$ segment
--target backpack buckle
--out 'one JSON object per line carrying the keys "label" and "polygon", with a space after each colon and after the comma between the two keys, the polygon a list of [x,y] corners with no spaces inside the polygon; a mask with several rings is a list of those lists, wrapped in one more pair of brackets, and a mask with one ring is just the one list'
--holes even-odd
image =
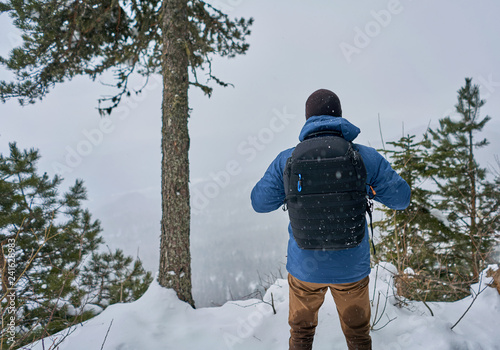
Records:
{"label": "backpack buckle", "polygon": [[286,199],[285,199],[283,203],[282,208],[283,211],[287,211],[288,209],[288,207]]}

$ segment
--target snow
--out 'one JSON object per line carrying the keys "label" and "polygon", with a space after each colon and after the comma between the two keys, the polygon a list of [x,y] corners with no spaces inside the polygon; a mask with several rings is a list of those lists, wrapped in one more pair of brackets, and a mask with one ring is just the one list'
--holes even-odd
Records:
{"label": "snow", "polygon": [[410,267],[406,268],[403,272],[403,274],[410,275],[415,275],[415,274],[414,270]]}
{"label": "snow", "polygon": [[441,211],[434,208],[433,208],[429,210],[431,215],[433,216],[445,225],[445,226],[451,228],[450,223],[447,218]]}
{"label": "snow", "polygon": [[[116,349],[124,350],[149,349],[195,349],[284,350],[288,349],[289,328],[287,323],[288,311],[288,287],[286,279],[279,279],[267,291],[262,301],[257,299],[229,302],[219,307],[194,309],[177,298],[173,290],[162,288],[155,280],[140,299],[132,303],[111,305],[96,317],[71,329],[66,330],[23,349],[40,350],[60,341],[67,336],[56,348],[61,350]],[[452,331],[451,328],[471,304],[473,296],[454,302],[430,302],[426,304],[433,310],[434,317],[423,303],[409,301],[405,307],[398,308],[393,293],[392,277],[395,271],[394,265],[381,263],[373,268],[370,278],[370,293],[372,297],[372,325],[376,321],[372,335],[374,349],[386,349],[493,350],[500,349],[499,321],[500,317],[500,296],[496,290],[486,285],[492,281],[483,273],[480,283],[473,285],[471,289],[474,295],[481,291],[470,310]],[[346,349],[345,343],[332,297],[328,293],[325,302],[320,310],[319,321],[313,349],[317,350]],[[275,314],[271,305],[274,300]],[[491,266],[493,270],[499,267]]]}

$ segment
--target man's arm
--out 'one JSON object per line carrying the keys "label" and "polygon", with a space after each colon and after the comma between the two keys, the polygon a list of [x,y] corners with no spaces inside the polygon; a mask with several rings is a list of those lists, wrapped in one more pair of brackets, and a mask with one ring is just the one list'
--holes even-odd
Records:
{"label": "man's arm", "polygon": [[403,210],[409,205],[411,196],[411,191],[409,186],[404,179],[399,176],[392,168],[388,161],[373,148],[360,146],[360,151],[366,166],[368,174],[367,183],[372,186],[376,193],[374,199],[392,209]]}
{"label": "man's arm", "polygon": [[285,199],[285,194],[283,180],[283,173],[286,162],[293,149],[289,149],[280,153],[274,160],[268,168],[264,175],[251,191],[251,200],[253,209],[257,212],[262,213],[270,212],[279,208],[283,203]]}

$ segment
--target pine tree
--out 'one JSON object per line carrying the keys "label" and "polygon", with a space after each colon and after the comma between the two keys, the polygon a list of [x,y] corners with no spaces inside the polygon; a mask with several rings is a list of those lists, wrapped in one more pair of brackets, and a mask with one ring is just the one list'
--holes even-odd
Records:
{"label": "pine tree", "polygon": [[[122,250],[118,249],[114,252],[103,253],[93,252],[91,257],[89,263],[84,266],[81,273],[81,285],[88,296],[92,297],[92,303],[104,309],[108,305],[116,303],[130,302],[136,300],[146,291],[148,284],[144,283],[144,269],[140,260],[133,261],[132,257],[124,255]],[[150,280],[151,273],[147,272],[147,280]],[[132,267],[129,266],[133,263]]]}
{"label": "pine tree", "polygon": [[399,211],[389,209],[384,207],[379,209],[383,214],[383,219],[374,224],[381,229],[381,241],[378,245],[379,257],[394,264],[397,268],[398,273],[395,277],[399,295],[418,300],[437,300],[442,291],[440,280],[440,272],[434,268],[438,264],[436,250],[436,245],[445,238],[448,228],[433,214],[432,191],[425,188],[426,177],[428,166],[426,161],[428,157],[427,148],[428,140],[424,137],[422,141],[415,142],[415,135],[407,135],[394,142],[387,142],[393,148],[389,150],[378,150],[390,157],[392,166],[408,184],[412,190],[411,202],[405,210]]}
{"label": "pine tree", "polygon": [[486,102],[480,98],[479,86],[472,84],[472,78],[465,78],[465,85],[458,90],[458,102],[455,107],[459,118],[446,117],[439,121],[439,127],[435,130],[430,129],[431,141],[429,162],[432,168],[430,174],[437,188],[435,192],[436,208],[445,214],[450,231],[446,238],[446,243],[441,246],[441,254],[449,256],[442,268],[446,270],[452,280],[456,280],[465,286],[477,280],[481,271],[486,265],[488,256],[493,249],[500,225],[500,214],[498,198],[498,186],[487,178],[487,170],[478,165],[475,151],[488,145],[488,141],[484,139],[477,141],[476,136],[491,118],[487,116],[480,118],[480,109]]}
{"label": "pine tree", "polygon": [[[398,266],[399,291],[401,295],[421,300],[456,300],[468,294],[470,284],[476,281],[481,271],[492,256],[492,251],[497,241],[500,224],[500,177],[498,173],[492,182],[486,170],[477,164],[475,153],[476,149],[487,146],[488,140],[475,141],[475,136],[491,118],[480,118],[479,111],[485,102],[480,99],[479,88],[467,77],[464,86],[458,92],[458,102],[455,107],[460,119],[444,118],[439,121],[440,126],[437,130],[429,129],[420,143],[414,143],[414,136],[403,137],[399,141],[390,143],[395,149],[384,153],[391,156],[394,167],[408,183],[413,191],[410,206],[400,213],[383,208],[384,218],[376,224],[382,229],[381,256]],[[408,266],[416,271],[411,277],[403,272]]]}
{"label": "pine tree", "polygon": [[[141,296],[152,280],[151,274],[145,272],[140,261],[134,261],[119,251],[112,253],[99,253],[98,249],[103,242],[99,220],[94,220],[87,209],[82,208],[81,202],[86,199],[86,191],[80,179],[65,193],[59,196],[58,189],[63,180],[57,176],[51,178],[46,174],[38,175],[36,165],[40,157],[35,149],[20,151],[14,142],[10,146],[10,156],[0,155],[0,271],[2,278],[1,308],[2,312],[2,349],[12,346],[19,346],[47,336],[91,317],[109,304],[134,300]],[[8,325],[11,317],[15,318],[15,344],[9,341]]]}
{"label": "pine tree", "polygon": [[[134,73],[147,77],[157,73],[162,73],[164,90],[162,108],[162,215],[160,255],[159,283],[163,286],[175,289],[180,299],[194,305],[191,293],[191,273],[189,245],[190,218],[189,189],[189,164],[188,160],[189,138],[187,123],[189,113],[188,102],[188,86],[200,87],[206,94],[211,94],[210,80],[221,86],[229,85],[212,74],[210,58],[214,55],[230,57],[245,53],[249,46],[245,41],[253,20],[238,19],[232,20],[225,14],[202,0],[113,0],[97,1],[93,0],[53,1],[31,0],[25,1],[11,0],[0,3],[0,13],[7,13],[13,18],[15,26],[23,32],[23,45],[13,50],[8,59],[0,58],[0,63],[16,74],[17,82],[0,82],[0,100],[5,101],[11,98],[18,98],[21,103],[31,103],[44,97],[54,85],[80,75],[86,75],[93,79],[110,70],[115,73],[117,94],[111,97],[99,99],[99,109],[102,114],[109,114],[120,102],[123,97],[135,92],[128,87],[129,78]],[[208,82],[200,82],[198,74],[201,70],[205,70]],[[191,82],[188,74],[189,69],[192,77]]]}

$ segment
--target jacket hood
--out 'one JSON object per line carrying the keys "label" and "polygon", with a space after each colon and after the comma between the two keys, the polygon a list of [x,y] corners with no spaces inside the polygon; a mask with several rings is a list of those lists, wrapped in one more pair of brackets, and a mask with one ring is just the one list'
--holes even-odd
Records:
{"label": "jacket hood", "polygon": [[360,129],[351,123],[347,120],[341,117],[335,117],[325,115],[321,116],[315,116],[311,117],[307,120],[300,133],[299,138],[300,141],[303,141],[306,137],[312,133],[320,131],[340,131],[346,141],[352,141],[360,134]]}

